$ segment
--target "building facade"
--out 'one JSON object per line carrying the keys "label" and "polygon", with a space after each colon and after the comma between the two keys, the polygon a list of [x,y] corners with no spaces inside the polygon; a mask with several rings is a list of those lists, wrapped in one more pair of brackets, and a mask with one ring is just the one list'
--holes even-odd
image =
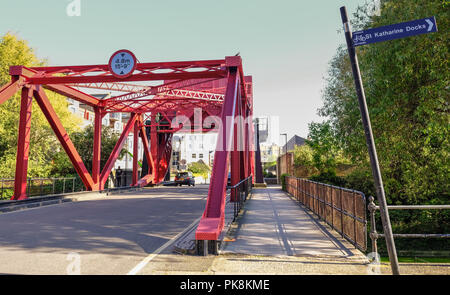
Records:
{"label": "building facade", "polygon": [[217,133],[206,133],[202,134],[196,133],[181,133],[177,134],[174,134],[172,141],[172,148],[171,171],[183,171],[187,169],[189,163],[197,162],[200,160],[209,166],[213,166],[214,157],[217,141]]}

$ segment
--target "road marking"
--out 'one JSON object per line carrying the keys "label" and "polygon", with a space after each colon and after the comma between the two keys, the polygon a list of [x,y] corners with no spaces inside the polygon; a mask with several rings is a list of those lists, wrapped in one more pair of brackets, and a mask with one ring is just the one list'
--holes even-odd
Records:
{"label": "road marking", "polygon": [[129,272],[128,273],[127,275],[135,275],[139,272],[152,260],[161,252],[167,248],[171,245],[181,236],[187,232],[199,222],[201,218],[201,216],[200,216],[183,231],[179,233],[174,237],[170,240],[168,241],[152,253],[150,254],[145,258]]}

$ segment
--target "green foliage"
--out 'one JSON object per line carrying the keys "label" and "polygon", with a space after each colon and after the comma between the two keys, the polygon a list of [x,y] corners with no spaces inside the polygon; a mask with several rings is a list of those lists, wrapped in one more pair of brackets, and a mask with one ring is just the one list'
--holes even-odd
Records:
{"label": "green foliage", "polygon": [[318,182],[325,183],[332,185],[343,187],[347,187],[347,185],[346,180],[342,177],[337,176],[335,173],[331,172],[325,172],[318,175],[315,175],[309,178],[310,180]]}
{"label": "green foliage", "polygon": [[[360,7],[352,19],[353,30],[377,27],[432,16],[436,16],[439,32],[357,47],[357,51],[374,137],[388,204],[419,204],[448,203],[450,190],[449,99],[448,85],[450,80],[449,61],[449,40],[450,8],[448,1],[434,0],[425,1],[397,0],[381,0],[380,15],[375,15],[369,11],[367,5]],[[333,156],[337,151],[350,160],[355,169],[343,179],[345,186],[362,191],[368,196],[375,193],[365,139],[349,60],[346,48],[341,46],[331,61],[323,95],[324,104],[318,113],[329,121],[319,124],[310,124],[311,147],[314,151],[314,163],[321,173],[316,179],[335,184],[342,182],[333,175],[336,165]],[[413,211],[392,211],[390,213],[393,233],[450,233],[449,212]],[[418,249],[422,250],[437,249],[449,250],[448,241],[433,239],[396,239],[397,250]],[[378,245],[382,254],[384,250],[384,240],[380,239]],[[378,223],[378,230],[383,229]]]}
{"label": "green foliage", "polygon": [[315,167],[313,149],[308,145],[303,145],[299,146],[295,146],[293,153],[294,153],[294,166],[298,169],[302,169],[302,175],[308,176],[318,172],[317,168]]}
{"label": "green foliage", "polygon": [[188,164],[188,168],[187,170],[197,175],[200,175],[206,178],[208,174],[210,171],[210,167],[207,165],[201,160],[199,160],[199,161],[191,163]]}
{"label": "green foliage", "polygon": [[[59,151],[59,143],[56,138],[46,119],[40,110],[39,106],[33,100],[31,126],[28,177],[45,177],[51,174],[52,167],[51,162]],[[17,140],[20,105],[20,93],[16,93],[15,95],[0,106],[0,164],[0,177],[14,177],[16,166],[16,160]],[[21,40],[13,34],[7,33],[0,40],[0,87],[10,81],[9,69],[10,65],[41,66],[45,65],[45,61],[37,58],[32,50],[25,41]],[[82,121],[68,111],[66,98],[60,95],[46,91],[46,93],[60,119],[61,122],[69,134],[74,131],[78,130],[78,125]]]}
{"label": "green foliage", "polygon": [[267,171],[265,170],[276,170],[277,161],[273,161],[271,162],[267,162],[263,163],[263,171],[264,177],[270,178],[274,178],[275,176],[272,171],[265,172]]}
{"label": "green foliage", "polygon": [[273,168],[275,165],[276,167],[277,162],[275,161],[271,161],[273,162],[267,162],[263,163],[263,169],[266,170],[266,169]]}
{"label": "green foliage", "polygon": [[330,122],[327,121],[322,123],[309,123],[309,132],[307,144],[311,149],[312,153],[312,162],[315,168],[317,168],[321,174],[336,174],[336,170],[339,163],[343,163],[347,160],[342,156],[342,151],[338,143],[337,138]]}
{"label": "green foliage", "polygon": [[[435,15],[438,23],[439,32],[358,47],[358,55],[379,159],[388,203],[395,204],[424,204],[439,196],[448,199],[449,181],[449,106],[448,84],[449,78],[448,55],[450,9],[442,7],[442,1],[426,1],[388,0],[382,2],[380,16],[370,15],[363,6],[355,15],[354,29],[376,27]],[[330,132],[335,135],[337,143],[346,156],[350,158],[360,171],[368,170],[369,164],[367,152],[349,60],[345,49],[341,46],[331,63],[326,87],[323,93],[324,105],[320,110],[320,114],[329,118]],[[323,147],[325,156],[322,162],[327,163],[327,150]],[[355,175],[351,175],[351,180],[355,181]],[[316,134],[318,128],[311,128]]]}
{"label": "green foliage", "polygon": [[282,185],[282,190],[286,191],[286,177],[291,175],[288,175],[290,174],[284,173],[280,176],[280,178]]}
{"label": "green foliage", "polygon": [[360,168],[353,171],[345,177],[345,187],[349,188],[363,192],[367,196],[365,197],[372,196],[376,196],[374,183],[372,174],[370,169],[362,169]]}
{"label": "green foliage", "polygon": [[[87,169],[91,174],[92,170],[93,149],[94,133],[93,125],[89,125],[81,131],[74,132],[71,134],[71,138]],[[119,138],[119,135],[113,132],[113,129],[107,126],[102,126],[102,134],[101,141],[102,145],[100,165],[100,169],[102,170],[106,163],[113,149]],[[77,174],[70,161],[63,150],[61,150],[54,156],[51,174],[55,176],[61,176],[75,174]],[[119,155],[119,160],[123,157],[127,151],[124,148]]]}

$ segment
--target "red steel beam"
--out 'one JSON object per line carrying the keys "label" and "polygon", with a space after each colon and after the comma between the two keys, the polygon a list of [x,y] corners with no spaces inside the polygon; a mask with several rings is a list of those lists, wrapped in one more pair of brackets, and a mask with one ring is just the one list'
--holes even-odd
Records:
{"label": "red steel beam", "polygon": [[[205,71],[203,72],[186,72],[164,73],[144,73],[131,75],[130,77],[121,80],[125,82],[136,81],[149,81],[162,80],[185,79],[215,78],[224,78],[224,73],[220,71]],[[34,77],[27,79],[27,83],[32,84],[58,84],[81,83],[113,82],[117,81],[119,79],[111,75],[105,76],[100,75],[98,76],[78,76]]]}
{"label": "red steel beam", "polygon": [[[217,147],[215,153],[212,175],[208,193],[208,197],[206,207],[195,234],[195,240],[217,240],[223,228],[224,222],[224,213],[228,166],[230,144],[232,140],[233,133],[226,129],[226,124],[222,124],[219,134]],[[221,116],[222,122],[226,122],[228,116],[232,118],[231,124],[234,125],[234,120],[237,101],[237,94],[239,87],[239,75],[237,67],[229,67],[228,82]]]}
{"label": "red steel beam", "polygon": [[[91,106],[97,106],[99,103],[99,99],[73,88],[65,85],[43,85],[45,88],[60,94],[74,99]],[[17,79],[19,83],[26,83],[28,79],[33,79],[33,77],[45,75],[45,73],[35,71],[37,68],[29,68],[22,66],[10,66],[10,74]],[[0,105],[1,103],[1,95],[0,97]]]}
{"label": "red steel beam", "polygon": [[34,96],[38,104],[54,132],[59,141],[69,157],[74,167],[84,184],[87,190],[93,190],[95,185],[91,176],[87,170],[81,158],[63,126],[62,125],[59,119],[43,89],[43,88],[38,86],[38,91],[34,91]]}
{"label": "red steel beam", "polygon": [[[147,137],[145,125],[143,125],[142,115],[141,114],[140,120],[141,124],[140,133],[141,138],[143,143],[144,153],[145,156],[148,164],[149,170],[150,168],[152,172],[153,171],[155,170],[155,164],[153,159],[150,153],[150,149],[149,144],[148,137]],[[147,174],[151,171],[144,171],[145,174]]]}
{"label": "red steel beam", "polygon": [[100,181],[103,186],[106,182],[109,175],[113,167],[115,162],[118,157],[128,135],[131,130],[132,129],[137,118],[137,114],[133,112],[125,127],[108,160],[103,169],[101,174]]}
{"label": "red steel beam", "polygon": [[[241,156],[241,152],[239,151],[241,142],[240,134],[242,126],[241,125],[242,121],[240,117],[237,121],[236,118],[241,115],[241,100],[240,93],[237,93],[237,104],[233,131],[233,149],[234,150],[230,151],[231,157],[231,185],[233,186],[240,182],[242,176],[241,173],[241,163],[245,160]],[[238,197],[236,193],[240,193],[235,190],[231,190],[230,201],[236,202]]]}
{"label": "red steel beam", "polygon": [[[218,60],[210,60],[188,61],[166,62],[139,63],[137,65],[136,70],[148,70],[163,69],[180,68],[211,67],[220,66],[225,64],[225,59],[220,59]],[[32,67],[33,70],[38,71],[42,71],[58,73],[88,72],[97,71],[109,71],[109,66],[106,64],[102,65],[90,65],[68,66],[61,66],[39,67]]]}
{"label": "red steel beam", "polygon": [[102,123],[102,119],[105,113],[99,107],[95,107],[94,110],[95,114],[94,125],[94,132],[93,153],[92,174],[94,185],[94,190],[102,190],[105,188],[100,185],[100,176],[101,146]]}
{"label": "red steel beam", "polygon": [[137,185],[138,179],[138,146],[139,140],[138,142],[139,136],[138,137],[139,131],[139,120],[135,120],[134,126],[133,143],[133,163],[132,180],[132,184],[133,186]]}
{"label": "red steel beam", "polygon": [[25,87],[22,90],[21,99],[20,116],[18,134],[18,139],[16,161],[16,163],[14,194],[11,199],[14,200],[22,200],[27,198],[26,192],[27,184],[27,174],[30,143],[31,120],[32,108],[33,89]]}
{"label": "red steel beam", "polygon": [[152,171],[154,183],[157,183],[159,176],[158,178],[159,166],[159,157],[158,148],[159,150],[158,141],[158,136],[156,122],[156,114],[152,113],[151,118],[150,137],[150,151],[154,164],[154,168]]}
{"label": "red steel beam", "polygon": [[140,115],[140,135],[143,143],[144,153],[145,157],[146,157],[149,169],[148,171],[143,171],[142,175],[146,174],[137,182],[137,186],[142,187],[146,185],[152,181],[154,181],[154,171],[156,170],[155,165],[155,163],[150,153],[150,151],[148,139],[146,133],[146,129],[144,125],[143,124],[142,115]]}
{"label": "red steel beam", "polygon": [[17,78],[13,78],[13,80],[5,85],[1,88],[0,89],[0,105],[13,96],[16,92],[20,90],[22,82],[22,79]]}
{"label": "red steel beam", "polygon": [[71,98],[86,104],[94,107],[100,105],[101,100],[98,99],[81,91],[65,85],[58,85],[48,84],[43,86],[45,87],[45,88],[52,91],[57,93]]}

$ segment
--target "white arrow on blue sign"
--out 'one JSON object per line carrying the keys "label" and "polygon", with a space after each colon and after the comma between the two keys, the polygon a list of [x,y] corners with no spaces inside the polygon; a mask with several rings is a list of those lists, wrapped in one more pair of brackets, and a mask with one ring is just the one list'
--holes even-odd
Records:
{"label": "white arrow on blue sign", "polygon": [[357,46],[364,45],[377,42],[381,42],[390,40],[412,36],[422,34],[428,33],[437,32],[437,26],[436,21],[434,16],[432,17],[406,22],[385,26],[359,31],[353,32],[353,46]]}

